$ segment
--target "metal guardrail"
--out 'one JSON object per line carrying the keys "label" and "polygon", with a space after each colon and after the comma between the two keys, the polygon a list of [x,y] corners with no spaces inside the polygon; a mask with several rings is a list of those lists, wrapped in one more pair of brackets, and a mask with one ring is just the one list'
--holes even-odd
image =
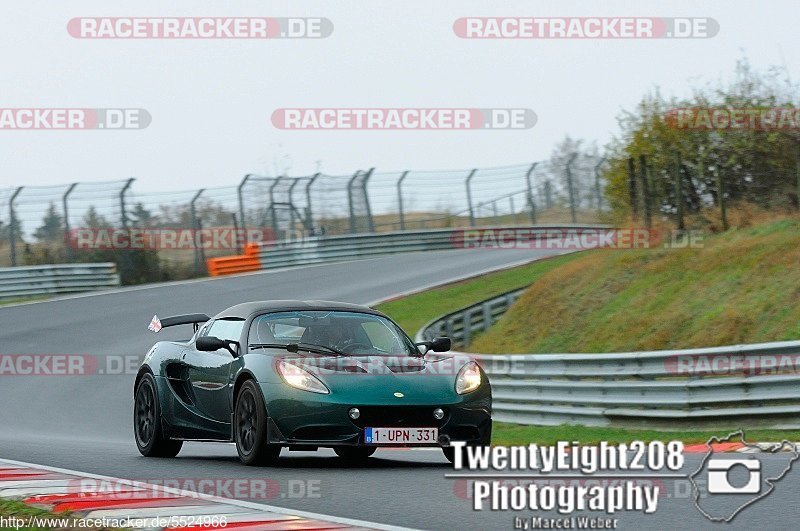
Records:
{"label": "metal guardrail", "polygon": [[467,348],[471,341],[471,337],[477,332],[484,332],[501,317],[528,287],[522,287],[502,294],[435,319],[427,324],[418,332],[416,341],[428,341],[437,336],[445,336],[450,337],[454,345],[460,348]]}
{"label": "metal guardrail", "polygon": [[119,286],[120,278],[114,263],[77,263],[75,264],[62,264],[0,268],[0,300],[28,297],[42,295],[53,295],[96,290]]}
{"label": "metal guardrail", "polygon": [[607,225],[583,225],[561,224],[559,225],[545,225],[510,227],[456,228],[380,233],[375,233],[309,238],[297,241],[263,244],[259,255],[263,269],[267,269],[373,257],[397,253],[467,248],[463,238],[465,233],[490,229],[502,230],[535,229],[540,232],[550,229],[606,229]]}
{"label": "metal guardrail", "polygon": [[[577,424],[591,426],[612,426],[660,429],[731,428],[746,422],[750,428],[800,429],[800,340],[768,343],[695,349],[605,354],[533,354],[505,355],[467,354],[479,362],[489,377],[493,388],[495,420],[531,425]],[[427,340],[439,335],[449,335],[463,341],[465,330],[485,329],[504,312],[523,290],[516,290],[430,321],[417,335],[417,341]]]}

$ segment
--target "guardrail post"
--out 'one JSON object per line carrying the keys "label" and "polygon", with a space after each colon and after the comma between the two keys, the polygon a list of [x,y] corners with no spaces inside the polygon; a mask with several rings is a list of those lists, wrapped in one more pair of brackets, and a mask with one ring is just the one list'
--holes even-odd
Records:
{"label": "guardrail post", "polygon": [[463,311],[462,319],[463,317],[462,334],[462,341],[464,348],[468,347],[470,343],[471,333],[471,317],[472,313],[471,308],[468,308]]}
{"label": "guardrail post", "polygon": [[320,177],[321,173],[317,172],[319,173],[314,174],[306,185],[305,190],[307,204],[306,211],[307,226],[309,231],[313,230],[314,226],[312,208],[311,192],[311,188],[315,181]]}
{"label": "guardrail post", "polygon": [[355,181],[361,173],[361,170],[357,170],[348,182],[347,189],[348,197],[349,219],[349,233],[356,233],[357,231],[355,219],[355,213],[352,187]]}
{"label": "guardrail post", "polygon": [[243,189],[246,184],[252,175],[253,174],[246,174],[240,183],[237,188],[237,192],[239,211],[239,216],[240,222],[243,228],[246,228],[245,210],[244,206]]}
{"label": "guardrail post", "polygon": [[404,209],[402,191],[402,184],[410,171],[406,170],[402,174],[397,183],[398,204],[399,212],[400,231],[405,230],[405,226]]}
{"label": "guardrail post", "polygon": [[[203,268],[201,258],[201,253],[202,245],[198,245],[198,237],[200,237],[200,221],[197,216],[196,209],[196,202],[205,190],[204,188],[201,188],[193,197],[190,202],[190,213],[192,228],[195,232],[193,240],[195,243],[194,254],[195,268],[195,272],[198,276],[203,273]],[[239,237],[238,230],[234,232],[238,246],[238,239]]]}
{"label": "guardrail post", "polygon": [[598,212],[601,212],[603,207],[601,190],[600,179],[600,166],[605,162],[606,158],[604,157],[594,166],[595,182],[595,189],[597,209]]}
{"label": "guardrail post", "polygon": [[21,186],[17,188],[11,196],[9,203],[10,225],[9,229],[10,241],[10,257],[12,266],[17,266],[16,246],[17,228],[17,222],[13,204],[18,195],[20,194],[24,187]]}
{"label": "guardrail post", "polygon": [[450,318],[447,318],[445,324],[446,336],[454,339],[455,341],[454,322],[454,321],[452,317],[448,317]]}
{"label": "guardrail post", "polygon": [[572,170],[571,166],[578,155],[577,153],[573,153],[570,157],[566,165],[566,174],[568,193],[570,205],[570,214],[572,223],[576,223],[576,201],[572,175]]}
{"label": "guardrail post", "polygon": [[366,209],[366,213],[368,224],[368,228],[369,232],[375,232],[374,221],[372,217],[371,208],[369,197],[367,191],[367,185],[369,180],[373,173],[375,168],[373,167],[368,170],[364,177],[362,181],[362,189],[364,197]]}
{"label": "guardrail post", "polygon": [[74,259],[74,255],[70,240],[70,227],[68,205],[68,198],[71,193],[78,184],[79,183],[72,183],[68,188],[62,197],[62,203],[64,223],[65,243],[65,247],[68,260],[71,261]]}
{"label": "guardrail post", "polygon": [[482,331],[486,331],[493,324],[492,315],[491,301],[486,301],[482,303],[483,320],[482,318]]}
{"label": "guardrail post", "polygon": [[536,224],[536,210],[533,195],[532,177],[538,162],[534,162],[529,169],[526,174],[527,196],[527,200],[529,207],[530,219],[532,224]]}
{"label": "guardrail post", "polygon": [[469,212],[469,216],[470,226],[475,226],[475,217],[473,208],[471,191],[470,184],[472,179],[475,175],[478,169],[472,169],[465,181],[467,198]]}

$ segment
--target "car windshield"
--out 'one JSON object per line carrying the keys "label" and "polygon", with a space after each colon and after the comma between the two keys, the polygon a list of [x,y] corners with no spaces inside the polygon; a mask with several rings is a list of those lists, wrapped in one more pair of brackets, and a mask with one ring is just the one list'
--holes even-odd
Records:
{"label": "car windshield", "polygon": [[415,355],[419,352],[405,333],[391,321],[381,316],[365,313],[338,311],[293,311],[264,314],[254,319],[249,332],[249,345],[287,344],[295,343],[305,346],[316,346],[349,354],[390,355]]}

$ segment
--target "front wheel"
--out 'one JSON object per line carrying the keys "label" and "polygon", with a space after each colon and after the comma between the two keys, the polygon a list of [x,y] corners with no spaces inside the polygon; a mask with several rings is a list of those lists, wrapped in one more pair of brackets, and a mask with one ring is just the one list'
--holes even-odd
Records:
{"label": "front wheel", "polygon": [[241,461],[247,466],[261,466],[269,464],[277,460],[281,450],[280,446],[267,444],[267,415],[263,400],[253,380],[248,380],[243,385],[237,398],[234,418],[235,422],[234,434],[237,451]]}
{"label": "front wheel", "polygon": [[183,442],[165,438],[162,430],[159,401],[157,396],[155,378],[149,373],[143,376],[137,388],[135,396],[134,419],[134,431],[137,448],[142,455],[148,457],[174,457],[180,452]]}
{"label": "front wheel", "polygon": [[341,458],[348,461],[360,461],[368,458],[374,454],[376,450],[376,447],[352,447],[344,446],[342,447],[334,447],[334,452]]}

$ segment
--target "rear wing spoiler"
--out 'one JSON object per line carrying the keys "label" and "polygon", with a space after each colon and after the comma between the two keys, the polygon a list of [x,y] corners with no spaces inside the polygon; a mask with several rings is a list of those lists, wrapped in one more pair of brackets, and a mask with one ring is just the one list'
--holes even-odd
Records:
{"label": "rear wing spoiler", "polygon": [[162,328],[187,324],[192,324],[195,332],[196,332],[200,324],[207,322],[211,318],[204,314],[199,313],[195,314],[189,314],[170,317],[161,319],[156,315],[154,315],[147,329],[157,334]]}

